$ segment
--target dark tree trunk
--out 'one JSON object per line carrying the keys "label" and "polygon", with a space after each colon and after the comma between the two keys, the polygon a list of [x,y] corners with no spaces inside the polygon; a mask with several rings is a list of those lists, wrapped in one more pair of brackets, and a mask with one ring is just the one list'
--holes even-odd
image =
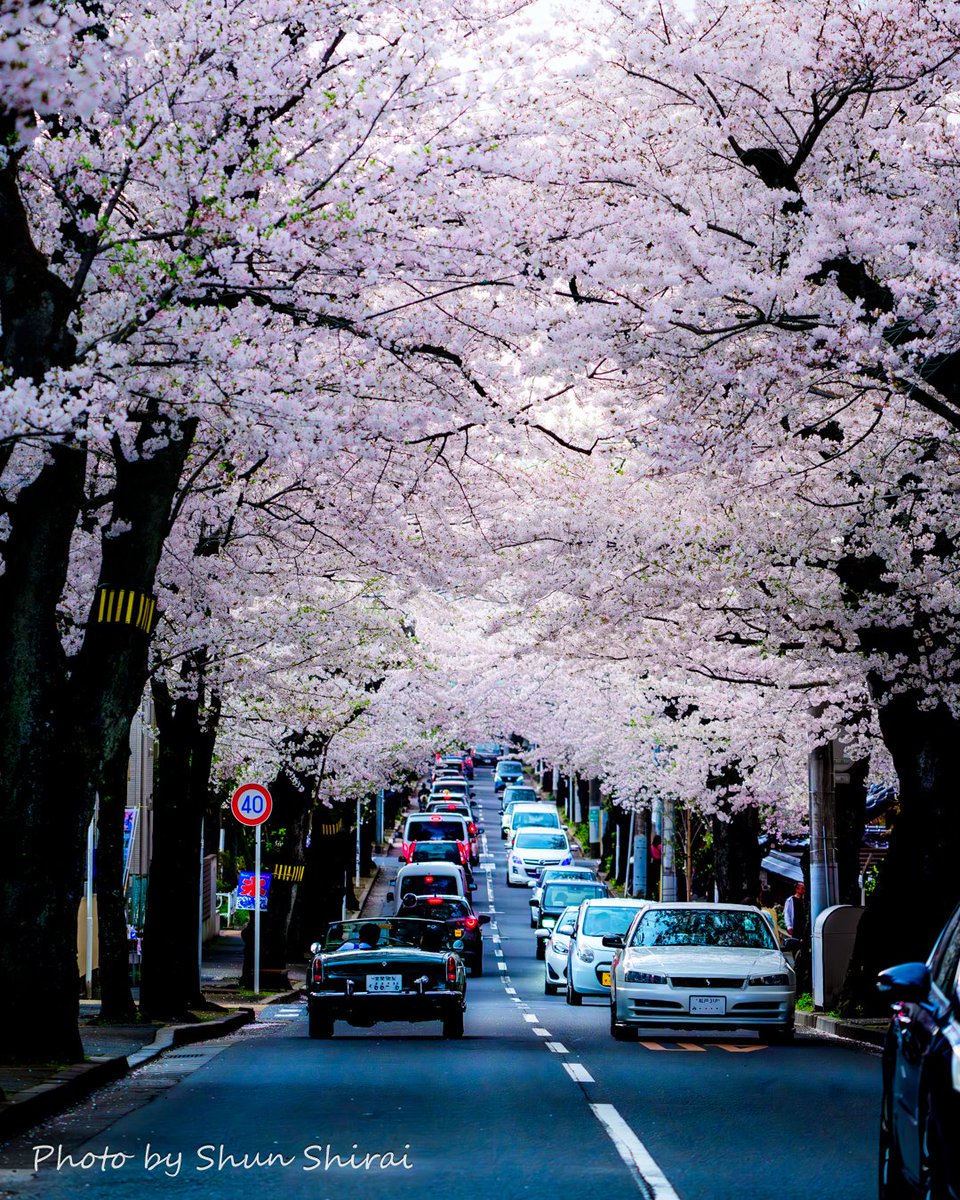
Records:
{"label": "dark tree trunk", "polygon": [[352,841],[347,823],[337,833],[324,833],[323,828],[332,829],[339,819],[336,810],[315,810],[312,817],[311,842],[305,853],[305,874],[302,887],[298,890],[297,909],[294,919],[301,944],[295,949],[302,954],[312,941],[320,939],[327,924],[341,919],[346,882],[351,866]]}
{"label": "dark tree trunk", "polygon": [[852,764],[848,772],[849,782],[835,783],[836,849],[838,880],[839,904],[860,905],[860,853],[866,816],[866,783],[870,759],[862,759]]}
{"label": "dark tree trunk", "polygon": [[726,821],[714,816],[713,824],[714,871],[720,900],[730,903],[756,903],[759,892],[760,866],[762,855],[759,845],[759,815],[756,808],[750,807],[734,811]]}
{"label": "dark tree trunk", "polygon": [[875,990],[878,971],[897,962],[925,960],[939,931],[960,898],[955,852],[960,836],[960,808],[956,795],[956,782],[960,775],[960,723],[941,705],[930,711],[921,711],[915,694],[905,693],[888,696],[879,713],[881,732],[894,760],[900,787],[900,809],[893,825],[890,846],[862,918],[841,1002],[845,1014],[885,1013],[887,1009]]}
{"label": "dark tree trunk", "polygon": [[154,829],[143,946],[140,1003],[141,1012],[158,1019],[184,1019],[192,1008],[203,1007],[198,952],[201,831],[207,808],[209,776],[220,706],[215,700],[208,710],[202,692],[202,665],[195,660],[184,671],[192,675],[196,693],[173,698],[165,681],[154,680],[153,692],[158,733],[157,771],[154,794]]}
{"label": "dark tree trunk", "polygon": [[97,887],[101,1020],[120,1022],[134,1020],[137,1012],[130,986],[129,957],[123,874],[123,828],[126,800],[129,745],[125,743],[104,766],[102,773],[98,817],[97,866]]}

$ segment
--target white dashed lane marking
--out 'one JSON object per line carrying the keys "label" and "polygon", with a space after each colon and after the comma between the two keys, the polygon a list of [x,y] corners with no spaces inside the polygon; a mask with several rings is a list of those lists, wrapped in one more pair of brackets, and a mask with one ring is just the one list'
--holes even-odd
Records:
{"label": "white dashed lane marking", "polygon": [[569,1063],[565,1062],[563,1065],[564,1069],[573,1080],[577,1082],[588,1083],[594,1083],[595,1081],[588,1071],[579,1063]]}

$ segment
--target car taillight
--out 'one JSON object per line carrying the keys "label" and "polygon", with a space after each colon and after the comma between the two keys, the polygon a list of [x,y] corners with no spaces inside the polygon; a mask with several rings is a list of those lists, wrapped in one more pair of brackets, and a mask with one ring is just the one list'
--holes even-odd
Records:
{"label": "car taillight", "polygon": [[400,857],[404,861],[409,862],[412,852],[412,848],[416,843],[402,843]]}
{"label": "car taillight", "polygon": [[474,916],[469,916],[464,919],[464,925],[469,929],[475,929],[478,925],[478,918]]}
{"label": "car taillight", "polygon": [[323,968],[320,960],[314,960],[312,967],[312,984],[315,986],[320,986],[323,982]]}
{"label": "car taillight", "polygon": [[427,883],[433,883],[434,881],[434,877],[428,875],[424,877],[424,881]]}
{"label": "car taillight", "polygon": [[461,853],[465,860],[469,858],[469,848],[466,843],[458,841],[458,846],[460,847]]}
{"label": "car taillight", "polygon": [[476,836],[477,828],[475,824],[472,821],[468,826],[469,833],[471,837]]}
{"label": "car taillight", "polygon": [[455,956],[451,955],[446,959],[446,978],[448,983],[455,983],[457,979],[457,960]]}
{"label": "car taillight", "polygon": [[432,822],[439,822],[443,820],[442,815],[438,814],[433,814],[430,818]]}
{"label": "car taillight", "polygon": [[428,905],[441,905],[443,901],[442,897],[431,896],[427,898]]}

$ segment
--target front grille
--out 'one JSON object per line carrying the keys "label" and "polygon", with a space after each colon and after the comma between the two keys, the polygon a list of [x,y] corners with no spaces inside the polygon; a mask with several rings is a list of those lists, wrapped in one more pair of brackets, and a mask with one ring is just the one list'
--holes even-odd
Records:
{"label": "front grille", "polygon": [[661,1011],[668,1010],[672,1011],[683,1010],[683,1005],[678,1002],[672,1001],[651,1000],[641,999],[631,999],[629,1002],[635,1012],[641,1010],[654,1010]]}
{"label": "front grille", "polygon": [[688,989],[741,989],[744,985],[744,978],[735,978],[671,977],[673,987]]}

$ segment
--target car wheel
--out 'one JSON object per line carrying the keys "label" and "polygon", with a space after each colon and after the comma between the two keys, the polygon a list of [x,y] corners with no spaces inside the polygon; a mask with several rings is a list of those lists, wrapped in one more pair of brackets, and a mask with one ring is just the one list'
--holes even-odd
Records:
{"label": "car wheel", "polygon": [[901,1161],[893,1130],[892,1117],[892,1100],[886,1090],[882,1103],[879,1137],[878,1192],[879,1200],[907,1200],[908,1193],[903,1176]]}
{"label": "car wheel", "polygon": [[464,1017],[463,1010],[459,1009],[451,1012],[443,1018],[442,1031],[443,1038],[448,1039],[458,1039],[463,1037],[464,1033]]}
{"label": "car wheel", "polygon": [[919,1180],[920,1184],[919,1193],[921,1200],[948,1200],[950,1193],[943,1179],[938,1157],[932,1144],[930,1107],[928,1103],[923,1112],[920,1147]]}
{"label": "car wheel", "polygon": [[610,1031],[611,1035],[615,1040],[623,1042],[636,1041],[638,1038],[639,1031],[637,1027],[628,1025],[618,1021],[616,1018],[616,1003],[612,1001],[610,1007]]}
{"label": "car wheel", "polygon": [[471,966],[471,975],[474,977],[479,977],[483,975],[483,959],[481,954],[474,959]]}
{"label": "car wheel", "polygon": [[311,1008],[308,1012],[308,1034],[311,1039],[328,1039],[333,1037],[334,1023],[332,1019],[318,1011]]}
{"label": "car wheel", "polygon": [[760,1041],[767,1044],[776,1045],[787,1045],[793,1043],[795,1034],[794,1028],[791,1024],[790,1026],[763,1028],[758,1031]]}
{"label": "car wheel", "polygon": [[542,961],[545,959],[545,941],[541,939],[537,939],[536,946],[536,959]]}
{"label": "car wheel", "polygon": [[545,977],[544,984],[544,995],[556,995],[558,991],[557,985],[550,983]]}
{"label": "car wheel", "polygon": [[582,1006],[582,995],[575,990],[569,978],[568,979],[566,989],[566,1004],[573,1006]]}

